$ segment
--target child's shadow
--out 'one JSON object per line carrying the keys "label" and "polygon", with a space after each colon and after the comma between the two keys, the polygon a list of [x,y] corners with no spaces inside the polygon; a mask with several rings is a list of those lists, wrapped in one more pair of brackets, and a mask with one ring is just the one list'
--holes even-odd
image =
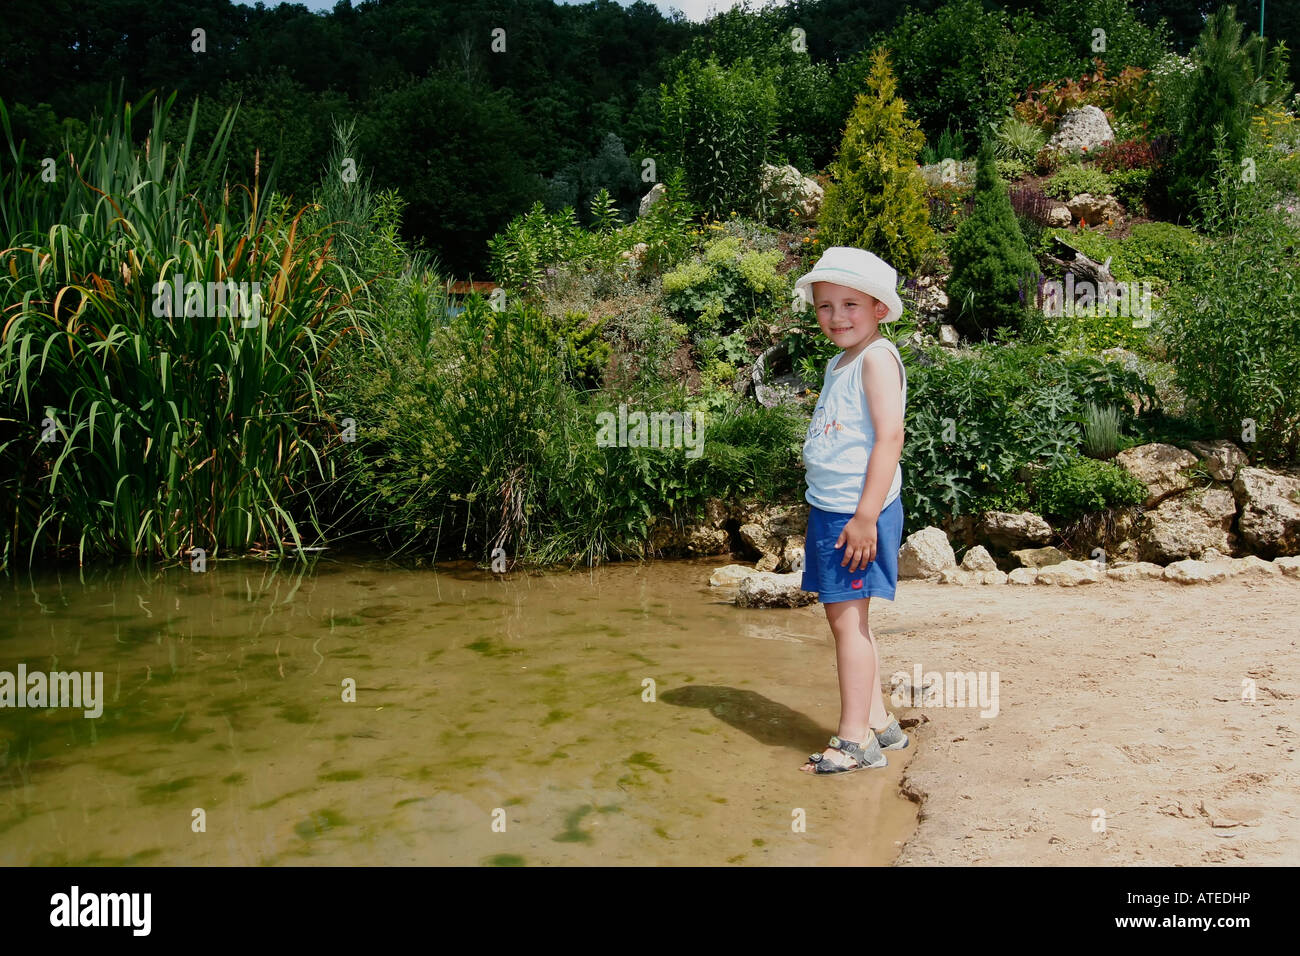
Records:
{"label": "child's shadow", "polygon": [[675,688],[661,693],[658,699],[674,705],[707,709],[714,717],[748,734],[761,743],[771,746],[800,747],[807,739],[825,736],[827,730],[801,713],[752,691],[723,686],[706,686]]}

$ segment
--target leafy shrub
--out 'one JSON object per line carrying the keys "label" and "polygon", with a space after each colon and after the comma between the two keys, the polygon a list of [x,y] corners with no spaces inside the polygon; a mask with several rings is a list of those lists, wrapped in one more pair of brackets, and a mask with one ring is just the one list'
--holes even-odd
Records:
{"label": "leafy shrub", "polygon": [[1024,275],[1036,271],[1037,266],[1022,235],[1004,185],[995,174],[992,145],[986,142],[979,154],[975,211],[958,228],[949,250],[952,270],[946,289],[952,305],[968,328],[990,329],[1005,325],[1017,330],[1025,312],[1019,288]]}
{"label": "leafy shrub", "polygon": [[1050,196],[1063,200],[1067,200],[1080,193],[1090,193],[1095,196],[1110,194],[1114,188],[1113,181],[1102,170],[1075,162],[1063,166],[1051,177],[1045,191]]}
{"label": "leafy shrub", "polygon": [[1040,174],[1046,175],[1055,172],[1063,162],[1065,154],[1059,149],[1044,146],[1035,156],[1035,167]]}
{"label": "leafy shrub", "polygon": [[1241,182],[1240,167],[1222,150],[1215,190],[1202,195],[1203,215],[1213,237],[1201,244],[1195,260],[1172,290],[1168,307],[1159,324],[1191,411],[1216,429],[1216,434],[1240,436],[1253,426],[1259,456],[1276,461],[1294,461],[1300,451],[1300,391],[1294,385],[1300,378],[1300,338],[1296,333],[1296,316],[1300,314],[1300,280],[1288,261],[1294,262],[1300,231],[1275,204],[1275,195],[1258,184]]}
{"label": "leafy shrub", "polygon": [[1139,373],[1089,355],[1055,355],[1048,346],[1018,344],[978,347],[969,353],[946,357],[941,352],[928,364],[908,364],[909,394],[903,464],[907,478],[903,491],[908,527],[922,527],[956,515],[974,513],[987,496],[1009,491],[1026,465],[1053,465],[1072,457],[1082,437],[1080,421],[1087,402],[1118,407],[1125,427],[1134,421],[1133,403],[1143,413],[1155,408],[1155,392]]}
{"label": "leafy shrub", "polygon": [[1000,158],[995,161],[999,176],[1005,181],[1009,183],[1021,178],[1029,173],[1030,169],[1026,163],[1018,159],[1006,159]]}
{"label": "leafy shrub", "polygon": [[934,9],[909,9],[895,20],[885,39],[903,86],[903,94],[925,130],[937,131],[950,121],[968,131],[985,129],[987,123],[1000,117],[1020,92],[1030,85],[1074,69],[1079,61],[1061,30],[1027,12],[1012,13],[974,0],[950,0]]}
{"label": "leafy shrub", "polygon": [[1147,490],[1143,483],[1115,464],[1075,454],[1063,461],[1057,462],[1035,479],[1034,488],[1037,509],[1040,514],[1072,521],[1084,515],[1114,507],[1141,503],[1147,495]]}
{"label": "leafy shrub", "polygon": [[701,254],[663,277],[664,304],[687,320],[688,327],[699,336],[718,335],[733,331],[747,320],[773,314],[784,305],[787,280],[775,271],[783,256],[778,250],[760,251],[744,248],[742,241],[734,236],[723,236],[706,244]]}
{"label": "leafy shrub", "polygon": [[1155,153],[1150,142],[1136,138],[1120,141],[1113,141],[1103,145],[1094,158],[1097,166],[1107,173],[1112,173],[1118,170],[1148,170],[1154,166],[1156,161]]}
{"label": "leafy shrub", "polygon": [[1116,171],[1110,174],[1113,186],[1113,193],[1126,209],[1135,214],[1141,214],[1144,209],[1153,173],[1151,169],[1136,169]]}
{"label": "leafy shrub", "polygon": [[916,156],[925,139],[915,122],[905,117],[905,104],[896,94],[896,82],[883,47],[875,51],[867,82],[868,93],[859,95],[847,123],[837,158],[832,167],[833,181],[826,191],[819,218],[820,234],[828,245],[856,246],[875,252],[900,272],[912,271],[933,244],[924,182],[916,167]]}
{"label": "leafy shrub", "polygon": [[1029,89],[1013,108],[1015,117],[1034,128],[1046,129],[1067,112],[1088,105],[1096,106],[1112,117],[1118,114],[1141,121],[1152,115],[1155,101],[1146,70],[1135,66],[1125,67],[1116,77],[1108,78],[1105,74],[1105,63],[1094,58],[1092,72],[1085,72],[1080,77],[1053,81]]}

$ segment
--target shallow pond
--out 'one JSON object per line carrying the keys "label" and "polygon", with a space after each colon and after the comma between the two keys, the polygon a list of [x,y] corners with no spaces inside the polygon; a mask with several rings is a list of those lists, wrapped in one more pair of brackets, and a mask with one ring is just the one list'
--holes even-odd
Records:
{"label": "shallow pond", "polygon": [[320,561],[309,571],[213,561],[202,575],[183,569],[21,574],[0,580],[0,672],[103,672],[102,715],[90,719],[78,708],[0,708],[0,865],[188,864],[533,865],[556,864],[888,864],[916,824],[915,806],[898,795],[899,776],[912,750],[891,754],[887,769],[819,780],[796,771],[808,752],[822,749],[839,716],[833,648],[822,609],[737,610],[706,584],[714,559],[498,577],[465,565],[413,570],[381,561]]}

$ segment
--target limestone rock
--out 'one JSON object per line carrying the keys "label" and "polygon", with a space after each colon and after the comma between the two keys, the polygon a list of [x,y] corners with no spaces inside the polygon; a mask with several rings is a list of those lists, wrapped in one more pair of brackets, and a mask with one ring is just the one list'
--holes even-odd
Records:
{"label": "limestone rock", "polygon": [[1072,586],[1101,582],[1102,578],[1095,562],[1083,562],[1075,560],[1068,560],[1058,564],[1039,568],[1036,579],[1037,584]]}
{"label": "limestone rock", "polygon": [[757,571],[753,568],[738,564],[731,564],[714,570],[709,580],[710,587],[733,588],[739,587],[743,580]]}
{"label": "limestone rock", "polygon": [[787,572],[802,568],[805,557],[805,535],[793,535],[786,539],[782,551],[780,568],[785,569]]}
{"label": "limestone rock", "polygon": [[1053,531],[1049,523],[1039,515],[1027,511],[1016,513],[990,511],[982,514],[977,527],[977,535],[996,549],[1010,551],[1036,545],[1043,545],[1052,539]]}
{"label": "limestone rock", "polygon": [[638,212],[638,217],[647,215],[653,205],[661,199],[662,199],[666,192],[666,186],[662,183],[656,183],[641,200]]}
{"label": "limestone rock", "polygon": [[1088,105],[1064,112],[1047,144],[1048,149],[1075,152],[1083,150],[1093,152],[1105,143],[1114,140],[1114,133],[1103,111],[1096,106]]}
{"label": "limestone rock", "polygon": [[725,531],[701,526],[694,526],[689,529],[686,538],[686,552],[697,555],[717,555],[729,553],[730,548],[730,539]]}
{"label": "limestone rock", "polygon": [[737,606],[748,608],[788,608],[801,607],[816,602],[816,593],[803,591],[801,585],[802,575],[798,573],[776,574],[769,572],[757,571],[741,580],[736,599]]}
{"label": "limestone rock", "polygon": [[941,529],[933,527],[927,527],[909,535],[900,550],[899,557],[899,578],[925,578],[937,574],[946,569],[955,568],[957,564],[954,551],[947,537]]}
{"label": "limestone rock", "polygon": [[1165,568],[1163,579],[1183,584],[1204,583],[1211,583],[1225,580],[1228,576],[1228,571],[1223,567],[1221,562],[1215,563],[1209,563],[1194,559],[1186,559],[1172,563]]}
{"label": "limestone rock", "polygon": [[1242,547],[1267,558],[1300,554],[1300,478],[1260,468],[1244,466],[1237,470],[1232,485],[1240,515],[1238,523]]}
{"label": "limestone rock", "polygon": [[1247,456],[1237,445],[1227,440],[1188,442],[1189,449],[1198,456],[1201,462],[1206,465],[1209,472],[1215,480],[1231,482],[1234,478],[1238,469],[1247,463]]}
{"label": "limestone rock", "polygon": [[1186,469],[1196,464],[1198,460],[1194,454],[1169,444],[1151,443],[1122,450],[1113,461],[1144,484],[1149,492],[1143,503],[1144,507],[1151,508],[1167,497],[1190,486],[1192,480],[1184,473]]}
{"label": "limestone rock", "polygon": [[816,180],[805,176],[793,165],[776,166],[764,163],[760,168],[760,183],[764,195],[781,208],[795,208],[804,222],[811,222],[817,218],[824,196],[824,190]]}
{"label": "limestone rock", "polygon": [[1271,563],[1278,567],[1285,576],[1300,578],[1300,557],[1296,556],[1287,556],[1274,559]]}
{"label": "limestone rock", "polygon": [[1048,226],[1053,227],[1067,227],[1073,223],[1073,216],[1068,206],[1061,204],[1056,204],[1048,211],[1047,222]]}
{"label": "limestone rock", "polygon": [[1107,194],[1098,196],[1084,192],[1073,197],[1065,203],[1069,211],[1075,218],[1094,226],[1123,216],[1123,209],[1114,195]]}
{"label": "limestone rock", "polygon": [[1142,516],[1138,538],[1138,551],[1143,560],[1165,563],[1191,557],[1202,557],[1208,548],[1225,553],[1232,551],[1231,526],[1237,512],[1236,500],[1228,490],[1223,488],[1209,488],[1199,493],[1168,498]]}
{"label": "limestone rock", "polygon": [[981,583],[986,584],[998,585],[1007,584],[1009,575],[996,568],[975,572],[980,575]]}
{"label": "limestone rock", "polygon": [[1010,572],[1008,576],[1008,580],[1010,584],[1021,585],[1031,585],[1035,583],[1038,572],[1037,567],[1021,567]]}
{"label": "limestone rock", "polygon": [[1124,581],[1155,579],[1163,578],[1165,568],[1161,565],[1149,562],[1136,562],[1113,567],[1107,569],[1107,578],[1111,580]]}
{"label": "limestone rock", "polygon": [[981,573],[954,566],[939,570],[939,583],[966,586],[982,584]]}
{"label": "limestone rock", "polygon": [[1069,560],[1069,556],[1055,547],[1047,546],[1046,547],[1022,549],[1011,552],[1013,558],[1018,561],[1022,568],[1038,568],[1058,564]]}
{"label": "limestone rock", "polygon": [[977,545],[966,552],[960,565],[964,570],[981,572],[999,570],[990,553],[982,546]]}
{"label": "limestone rock", "polygon": [[755,570],[762,571],[771,571],[776,569],[780,562],[780,553],[781,541],[760,525],[752,523],[743,525],[739,529],[740,537],[751,547],[755,549],[760,556]]}

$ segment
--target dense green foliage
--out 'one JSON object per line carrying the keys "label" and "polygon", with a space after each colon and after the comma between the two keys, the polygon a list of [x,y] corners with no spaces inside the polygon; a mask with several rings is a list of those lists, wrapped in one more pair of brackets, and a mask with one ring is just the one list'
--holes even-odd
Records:
{"label": "dense green foliage", "polygon": [[962,325],[987,333],[1002,327],[1018,330],[1024,317],[1026,288],[1037,271],[1037,264],[1030,252],[1011,206],[1006,185],[997,177],[992,143],[986,142],[978,156],[975,208],[973,214],[960,224],[949,249],[952,270],[947,293]]}
{"label": "dense green foliage", "polygon": [[1143,483],[1116,465],[1080,455],[1071,455],[1066,460],[1056,463],[1035,479],[1035,493],[1036,509],[1039,513],[1069,522],[1086,514],[1124,505],[1140,504],[1147,496],[1147,488]]}
{"label": "dense green foliage", "polygon": [[1032,499],[1026,465],[1057,466],[1073,457],[1083,438],[1082,417],[1088,403],[1116,406],[1124,428],[1133,425],[1132,401],[1144,412],[1155,408],[1156,396],[1140,375],[1090,356],[1057,356],[1046,346],[984,346],[971,353],[930,364],[909,366],[909,394],[903,462],[906,478],[903,494],[909,527],[940,523],[945,516],[972,513],[990,506],[990,495],[1005,503]]}
{"label": "dense green foliage", "polygon": [[[333,437],[324,423],[323,392],[317,381],[339,339],[366,326],[366,314],[353,307],[359,279],[327,254],[324,235],[304,229],[303,213],[264,193],[265,182],[229,190],[221,177],[231,116],[208,154],[191,151],[197,116],[193,109],[179,151],[166,148],[170,101],[153,105],[147,143],[132,136],[137,116],[151,104],[111,104],[45,183],[39,170],[7,173],[0,182],[0,221],[9,239],[0,286],[6,319],[0,351],[0,419],[7,425],[0,451],[4,512],[0,537],[4,562],[54,554],[81,558],[138,553],[177,558],[198,547],[210,555],[253,547],[313,543],[317,532],[307,491],[329,475],[321,456]],[[168,283],[185,283],[184,299],[174,303]],[[27,169],[24,155],[14,152],[15,166]]]}
{"label": "dense green foliage", "polygon": [[768,211],[760,194],[759,169],[767,159],[776,117],[776,88],[770,76],[757,70],[749,59],[725,68],[712,59],[705,63],[693,62],[679,72],[671,86],[665,86],[662,93],[663,125],[671,153],[690,184],[692,200],[715,218],[734,212],[763,219]]}
{"label": "dense green foliage", "polygon": [[1300,347],[1300,256],[1300,221],[1257,182],[1242,182],[1237,165],[1227,160],[1220,167],[1212,191],[1203,194],[1202,210],[1215,236],[1198,246],[1194,263],[1171,291],[1171,307],[1161,324],[1181,386],[1186,390],[1191,408],[1219,434],[1243,443],[1265,460],[1294,461],[1300,446]]}

